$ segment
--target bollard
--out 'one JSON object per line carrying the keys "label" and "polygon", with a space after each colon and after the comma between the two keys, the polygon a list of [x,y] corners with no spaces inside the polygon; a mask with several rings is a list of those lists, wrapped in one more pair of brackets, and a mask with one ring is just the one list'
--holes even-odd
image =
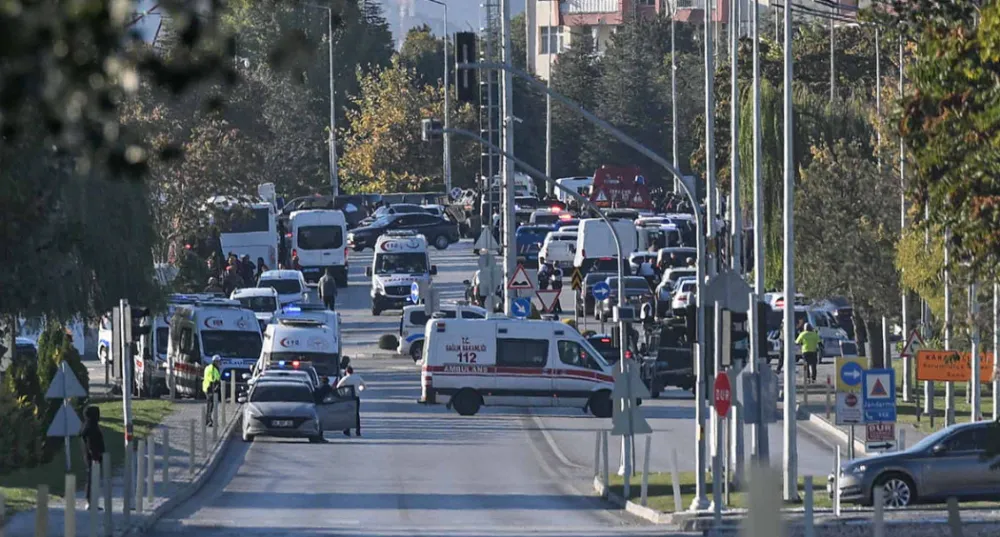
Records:
{"label": "bollard", "polygon": [[203,410],[203,417],[201,431],[201,453],[207,457],[208,448],[207,445],[208,434],[207,429],[207,422],[209,418],[208,410],[206,405]]}
{"label": "bollard", "polygon": [[906,451],[906,436],[905,429],[900,428],[898,432],[898,436],[897,451]]}
{"label": "bollard", "polygon": [[35,537],[47,537],[48,510],[49,490],[48,485],[42,485],[37,486],[36,501],[35,532]]}
{"label": "bollard", "polygon": [[[101,489],[100,466],[96,461],[91,461],[90,484],[89,513],[89,525],[88,533],[89,537],[97,537],[98,527],[98,506],[101,496]],[[108,505],[104,507],[108,510]]]}
{"label": "bollard", "polygon": [[234,414],[238,408],[237,404],[236,385],[236,378],[234,374],[230,378],[230,399],[233,404],[234,408]]}
{"label": "bollard", "polygon": [[221,426],[225,426],[228,414],[227,409],[227,398],[225,392],[224,386],[220,385],[219,392],[219,408],[220,422]]}
{"label": "bollard", "polygon": [[125,528],[130,526],[131,511],[133,507],[134,493],[134,487],[138,485],[134,481],[135,459],[134,454],[135,444],[131,442],[126,446],[125,453],[125,462],[123,475],[124,477],[123,498],[123,518],[122,523]]}
{"label": "bollard", "polygon": [[804,492],[803,537],[814,537],[815,533],[814,526],[814,517],[813,510],[814,504],[813,477],[809,475],[804,477],[804,484],[805,488]]}
{"label": "bollard", "polygon": [[594,466],[594,474],[595,478],[600,476],[600,465],[601,443],[601,432],[596,430],[595,439]]}
{"label": "bollard", "polygon": [[809,383],[808,366],[804,364],[803,375],[803,404],[805,408],[809,408],[809,389],[811,385]]}
{"label": "bollard", "polygon": [[189,473],[193,474],[194,472],[196,456],[195,423],[195,420],[189,420],[189,436],[190,440],[189,451]]}
{"label": "bollard", "polygon": [[873,537],[885,537],[884,518],[884,494],[885,492],[883,487],[874,487],[873,492]]}
{"label": "bollard", "polygon": [[676,448],[673,448],[671,456],[671,472],[673,495],[675,508],[675,512],[679,513],[683,511],[680,489],[678,464]]}
{"label": "bollard", "polygon": [[[221,426],[222,426],[219,419],[219,405],[213,405],[212,424],[212,437],[213,447],[218,441],[218,432]],[[208,454],[207,448],[205,451],[205,455],[207,458]],[[212,397],[216,397],[213,394]]]}
{"label": "bollard", "polygon": [[139,439],[136,444],[136,454],[135,458],[136,464],[135,495],[135,506],[136,512],[141,514],[143,512],[144,504],[145,474],[146,476],[145,467],[146,462],[145,457],[146,452],[145,443],[145,439]]}
{"label": "bollard", "polygon": [[841,447],[837,445],[833,472],[834,478],[833,489],[833,501],[834,517],[840,517],[841,513],[840,490],[840,477],[841,455]]}
{"label": "bollard", "polygon": [[826,419],[829,421],[831,417],[832,397],[833,390],[832,389],[831,379],[828,374],[826,381],[826,390],[825,411]]}
{"label": "bollard", "polygon": [[70,473],[65,475],[65,487],[64,531],[65,537],[76,537],[76,478],[75,474]]}
{"label": "bollard", "polygon": [[651,451],[651,435],[647,434],[645,437],[645,448],[641,486],[641,505],[646,507],[647,503],[648,486],[649,466],[649,462]]}
{"label": "bollard", "polygon": [[947,498],[948,522],[951,533],[951,537],[963,537],[963,532],[962,525],[957,498],[953,497]]}
{"label": "bollard", "polygon": [[783,536],[785,532],[780,510],[781,497],[779,476],[774,470],[755,462],[751,469],[748,496],[749,502],[743,535],[754,536]]}
{"label": "bollard", "polygon": [[109,452],[105,452],[102,457],[101,470],[102,490],[104,501],[104,533],[105,537],[110,537],[114,534],[113,515],[112,490],[111,483],[111,457]]}
{"label": "bollard", "polygon": [[163,453],[161,457],[163,466],[162,467],[162,481],[165,486],[169,484],[169,472],[171,452],[169,434],[170,430],[167,426],[163,427],[162,444]]}
{"label": "bollard", "polygon": [[155,450],[156,444],[154,434],[150,434],[147,441],[148,452],[147,459],[147,485],[146,489],[147,493],[147,501],[151,509],[155,494],[155,473],[156,467]]}
{"label": "bollard", "polygon": [[606,488],[609,488],[609,458],[608,453],[609,449],[608,442],[608,431],[601,431],[602,439],[602,459],[603,463],[602,476],[603,483]]}

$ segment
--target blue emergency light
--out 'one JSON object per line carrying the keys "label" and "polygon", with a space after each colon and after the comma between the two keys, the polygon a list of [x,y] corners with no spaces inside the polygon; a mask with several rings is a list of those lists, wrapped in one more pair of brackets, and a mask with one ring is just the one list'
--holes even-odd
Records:
{"label": "blue emergency light", "polygon": [[298,305],[294,304],[290,304],[282,308],[282,312],[285,313],[300,313],[303,311],[302,310]]}

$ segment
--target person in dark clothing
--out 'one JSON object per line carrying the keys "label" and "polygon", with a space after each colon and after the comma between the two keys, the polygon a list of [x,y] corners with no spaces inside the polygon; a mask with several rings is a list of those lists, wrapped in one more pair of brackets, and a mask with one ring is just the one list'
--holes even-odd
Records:
{"label": "person in dark clothing", "polygon": [[219,285],[217,278],[213,276],[208,279],[208,285],[204,288],[203,293],[210,293],[214,294],[218,293],[220,294],[224,292],[222,286]]}
{"label": "person in dark clothing", "polygon": [[[563,270],[551,262],[550,262],[551,270],[550,283],[552,290],[561,290],[562,288]],[[560,302],[557,297],[554,304],[553,313],[559,314],[563,312]]]}
{"label": "person in dark clothing", "polygon": [[244,285],[250,286],[251,282],[255,281],[254,275],[256,270],[256,268],[249,255],[244,255],[241,260],[239,267],[241,276],[243,277]]}
{"label": "person in dark clothing", "polygon": [[105,450],[104,438],[99,425],[100,415],[100,407],[90,406],[85,409],[85,420],[80,433],[80,437],[83,442],[84,457],[87,467],[87,480],[85,485],[86,501],[86,509],[89,510],[91,501],[97,502],[97,498],[91,499],[92,492],[91,487],[95,470],[100,475],[100,466]]}
{"label": "person in dark clothing", "polygon": [[333,393],[333,388],[330,384],[328,376],[324,376],[319,380],[321,381],[319,386],[315,392],[315,398],[316,404],[320,404],[328,397]]}
{"label": "person in dark clothing", "polygon": [[243,286],[241,284],[242,278],[238,275],[235,266],[231,265],[227,268],[223,277],[222,286],[223,292],[226,296],[230,296],[233,291]]}
{"label": "person in dark clothing", "polygon": [[336,299],[338,290],[336,281],[331,268],[327,267],[325,270],[325,274],[321,277],[318,283],[318,288],[320,296],[326,308],[330,310],[336,310]]}
{"label": "person in dark clothing", "polygon": [[256,271],[254,275],[253,282],[255,285],[260,279],[261,275],[269,269],[265,263],[263,257],[258,257]]}

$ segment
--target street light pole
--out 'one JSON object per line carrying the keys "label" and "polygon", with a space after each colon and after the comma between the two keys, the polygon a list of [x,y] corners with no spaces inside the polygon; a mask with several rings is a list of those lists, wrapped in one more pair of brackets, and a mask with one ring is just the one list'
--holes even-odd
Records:
{"label": "street light pole", "polygon": [[[764,263],[763,196],[761,144],[761,115],[760,66],[759,3],[754,0],[752,9],[753,45],[753,199],[754,206],[753,215],[754,241],[754,292],[759,301],[765,292]],[[760,460],[769,461],[769,441],[766,425],[751,424],[751,453]],[[767,321],[754,314],[750,335],[751,345],[751,372],[758,373],[758,359],[766,342],[758,339],[757,324]],[[751,308],[755,308],[755,304],[751,304]]]}
{"label": "street light pole", "polygon": [[302,3],[304,7],[323,10],[327,12],[328,50],[329,92],[329,134],[328,139],[330,176],[330,186],[333,196],[339,195],[339,172],[336,147],[336,122],[335,83],[334,79],[333,26],[332,10],[330,7],[307,3]]}
{"label": "street light pole", "polygon": [[785,304],[784,311],[784,334],[783,353],[785,367],[783,416],[784,420],[783,487],[783,497],[785,501],[794,501],[798,499],[797,485],[796,386],[794,306],[795,289],[794,270],[794,184],[795,178],[793,144],[793,121],[792,90],[793,70],[792,47],[792,11],[790,2],[786,2],[784,9],[784,48],[783,52],[784,74],[783,102],[784,114],[784,240],[783,287]]}
{"label": "street light pole", "polygon": [[[514,201],[515,194],[514,181],[514,162],[508,157],[501,159],[501,172],[503,188],[502,199],[503,246],[504,260],[504,283],[510,281],[516,269],[515,216]],[[502,105],[501,110],[501,145],[506,155],[513,155],[513,81],[510,71],[504,70],[501,80]],[[510,0],[500,0],[501,14],[501,63],[513,65],[511,47],[511,13]],[[504,311],[509,317],[511,313],[512,300],[516,297],[508,287],[504,284]]]}
{"label": "street light pole", "polygon": [[448,6],[446,3],[440,0],[427,0],[430,2],[442,6],[444,11],[444,16],[442,37],[443,41],[443,65],[444,67],[442,79],[444,92],[444,105],[443,123],[446,130],[443,136],[443,174],[444,188],[446,193],[450,192],[452,185],[450,140],[451,136],[448,132],[450,114],[449,57]]}
{"label": "street light pole", "polygon": [[[676,10],[677,0],[673,0],[671,18],[670,24],[671,36],[670,44],[671,48],[671,111],[672,133],[672,163],[675,169],[679,170],[679,148],[677,122],[677,102],[676,100],[677,92],[676,69],[675,26]],[[679,180],[674,179],[674,193],[678,192],[680,188]]]}
{"label": "street light pole", "polygon": [[730,110],[731,118],[730,134],[731,188],[730,226],[731,244],[731,266],[734,272],[742,275],[743,269],[742,246],[742,219],[739,182],[740,171],[739,142],[739,114],[740,110],[739,97],[738,58],[739,24],[740,12],[738,0],[731,3],[730,34],[730,52],[731,62],[730,66],[731,100]]}

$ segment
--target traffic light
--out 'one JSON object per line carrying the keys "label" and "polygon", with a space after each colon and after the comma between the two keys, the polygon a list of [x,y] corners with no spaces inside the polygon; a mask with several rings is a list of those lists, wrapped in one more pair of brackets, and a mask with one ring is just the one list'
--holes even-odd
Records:
{"label": "traffic light", "polygon": [[423,119],[421,122],[421,133],[423,142],[427,142],[441,139],[441,134],[440,132],[442,127],[440,121],[432,119]]}
{"label": "traffic light", "polygon": [[695,304],[690,304],[684,308],[684,314],[686,326],[686,336],[689,344],[692,344],[697,341],[697,308]]}
{"label": "traffic light", "polygon": [[150,315],[150,308],[130,307],[131,317],[131,333],[132,341],[137,341],[140,336],[147,335],[151,332],[152,323],[148,323],[144,326],[142,326],[142,320]]}
{"label": "traffic light", "polygon": [[771,307],[765,302],[758,301],[755,305],[755,316],[757,324],[756,339],[758,343],[758,359],[766,361],[768,353],[767,333],[768,335],[767,322],[768,316],[771,311]]}
{"label": "traffic light", "polygon": [[473,68],[462,68],[457,65],[477,62],[476,48],[478,36],[472,32],[458,32],[455,39],[456,53],[456,71],[457,75],[456,92],[458,101],[466,103],[477,103],[478,81],[477,70]]}
{"label": "traffic light", "polygon": [[747,312],[730,312],[729,338],[731,357],[734,362],[739,360],[745,362],[749,355],[749,338],[750,334],[749,317]]}

